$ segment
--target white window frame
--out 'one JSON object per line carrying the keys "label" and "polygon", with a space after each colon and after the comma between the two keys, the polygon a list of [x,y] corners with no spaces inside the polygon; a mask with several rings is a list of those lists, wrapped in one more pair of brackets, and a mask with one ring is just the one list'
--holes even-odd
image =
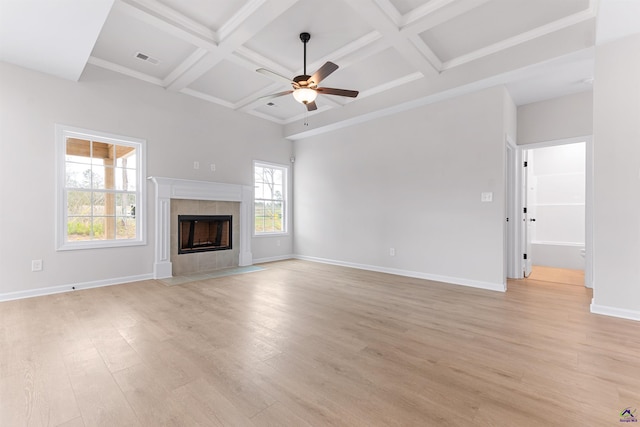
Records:
{"label": "white window frame", "polygon": [[[261,161],[254,161],[252,170],[254,191],[253,197],[252,218],[252,224],[253,236],[256,237],[284,236],[289,234],[289,220],[290,216],[289,201],[289,166],[287,165],[273,163]],[[276,168],[283,170],[283,211],[284,215],[283,226],[283,231],[267,232],[256,232],[255,215],[255,205],[256,201],[255,188],[255,171],[256,167]]]}
{"label": "white window frame", "polygon": [[[58,251],[135,246],[146,245],[146,229],[147,225],[146,216],[146,141],[142,139],[111,134],[103,132],[55,124],[56,142],[56,247]],[[66,158],[66,144],[67,138],[75,138],[134,147],[136,151],[136,210],[135,214],[136,226],[136,237],[132,239],[120,239],[77,241],[69,241],[67,237]]]}

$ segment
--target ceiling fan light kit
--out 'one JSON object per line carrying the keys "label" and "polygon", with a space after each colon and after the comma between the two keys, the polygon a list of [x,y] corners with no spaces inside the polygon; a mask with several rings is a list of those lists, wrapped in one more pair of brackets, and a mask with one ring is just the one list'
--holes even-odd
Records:
{"label": "ceiling fan light kit", "polygon": [[293,97],[299,102],[306,105],[311,102],[314,102],[317,96],[317,91],[309,88],[300,88],[293,91]]}
{"label": "ceiling fan light kit", "polygon": [[302,32],[299,37],[304,46],[303,69],[303,74],[295,77],[291,80],[272,71],[262,68],[255,70],[261,73],[274,76],[288,81],[292,86],[292,90],[281,92],[263,97],[270,99],[292,93],[295,100],[305,105],[308,111],[312,111],[318,109],[315,103],[318,93],[356,98],[359,92],[354,90],[350,90],[318,87],[318,84],[336,70],[339,69],[337,65],[331,62],[327,62],[311,76],[307,75],[306,68],[306,45],[311,36],[306,32]]}

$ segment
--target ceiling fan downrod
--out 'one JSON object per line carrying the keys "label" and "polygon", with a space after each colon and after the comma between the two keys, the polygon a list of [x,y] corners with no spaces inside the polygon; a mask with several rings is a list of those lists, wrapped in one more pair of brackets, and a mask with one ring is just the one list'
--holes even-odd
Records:
{"label": "ceiling fan downrod", "polygon": [[306,49],[307,43],[310,39],[310,33],[306,32],[302,32],[301,34],[300,32],[300,38],[303,43],[304,49],[304,56],[303,69],[303,73],[306,77],[307,74],[306,69]]}

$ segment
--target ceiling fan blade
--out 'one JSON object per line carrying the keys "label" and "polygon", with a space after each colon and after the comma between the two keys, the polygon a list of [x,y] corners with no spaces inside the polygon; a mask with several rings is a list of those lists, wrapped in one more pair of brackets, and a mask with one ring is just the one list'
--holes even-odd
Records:
{"label": "ceiling fan blade", "polygon": [[326,88],[322,87],[320,88],[316,88],[316,90],[320,93],[330,95],[335,95],[355,98],[356,97],[358,96],[359,92],[354,90],[350,90],[331,88]]}
{"label": "ceiling fan blade", "polygon": [[314,84],[317,85],[328,76],[339,68],[338,65],[331,62],[326,62],[323,66],[314,73],[308,81],[313,81]]}
{"label": "ceiling fan blade", "polygon": [[292,83],[291,79],[288,78],[270,70],[263,68],[258,68],[260,69],[256,69],[256,71],[264,75],[268,76],[272,78],[276,78],[290,84]]}
{"label": "ceiling fan blade", "polygon": [[285,91],[272,94],[263,96],[257,99],[260,100],[264,100],[276,98],[282,96],[293,93],[293,90],[287,90],[289,91]]}
{"label": "ceiling fan blade", "polygon": [[312,111],[317,110],[317,106],[315,102],[316,101],[313,101],[306,104],[305,104],[307,108],[308,111]]}

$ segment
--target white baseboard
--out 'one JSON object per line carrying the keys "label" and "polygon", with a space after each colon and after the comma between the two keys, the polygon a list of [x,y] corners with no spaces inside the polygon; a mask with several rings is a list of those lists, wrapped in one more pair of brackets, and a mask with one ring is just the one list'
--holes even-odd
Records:
{"label": "white baseboard", "polygon": [[640,311],[636,310],[623,309],[614,307],[600,305],[593,303],[593,298],[591,303],[590,308],[591,313],[610,316],[615,317],[632,320],[640,321]]}
{"label": "white baseboard", "polygon": [[496,283],[479,281],[454,277],[436,275],[427,273],[383,267],[334,260],[300,255],[294,255],[293,258],[303,260],[348,267],[371,271],[379,272],[408,277],[417,278],[450,284],[459,285],[501,292],[506,292],[506,283]]}
{"label": "white baseboard", "polygon": [[77,283],[29,290],[4,293],[0,293],[0,302],[47,295],[62,293],[77,290],[87,289],[106,286],[116,285],[131,282],[153,279],[153,274],[148,274],[106,279],[81,283]]}
{"label": "white baseboard", "polygon": [[271,257],[267,257],[255,259],[253,259],[253,264],[258,264],[270,262],[281,261],[295,258],[296,257],[292,254],[289,254],[285,255]]}

